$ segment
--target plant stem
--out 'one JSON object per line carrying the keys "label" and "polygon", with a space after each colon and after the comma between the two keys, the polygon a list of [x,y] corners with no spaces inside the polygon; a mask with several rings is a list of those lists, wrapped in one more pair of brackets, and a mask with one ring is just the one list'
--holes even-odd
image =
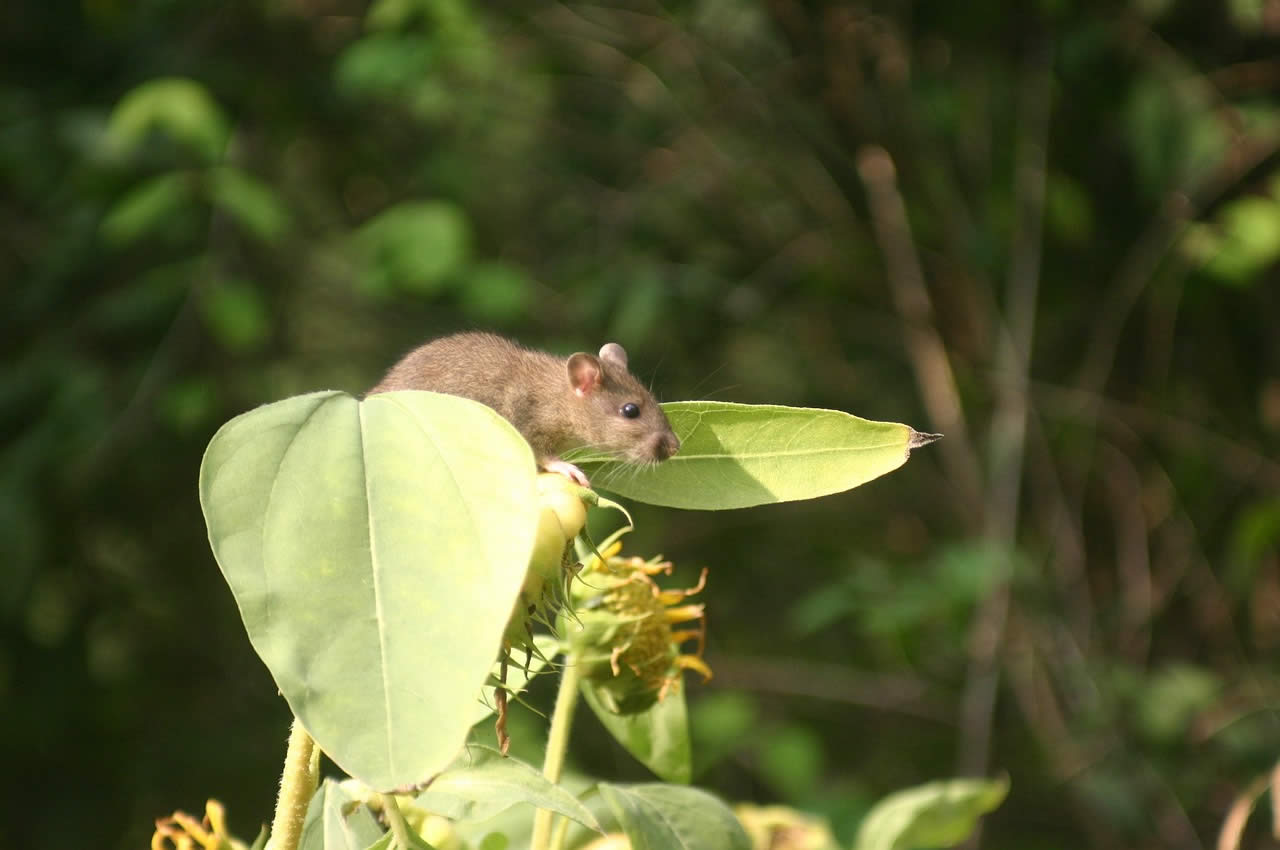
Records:
{"label": "plant stem", "polygon": [[313,755],[316,749],[314,741],[296,718],[293,722],[287,748],[279,795],[273,821],[267,850],[297,850],[308,805],[317,785],[318,773],[313,767]]}
{"label": "plant stem", "polygon": [[[558,783],[562,774],[573,717],[578,702],[579,668],[578,659],[571,655],[566,658],[552,718],[544,759],[543,775],[549,782]],[[540,808],[535,815],[530,850],[549,850],[553,812]]]}
{"label": "plant stem", "polygon": [[393,794],[381,793],[379,795],[382,804],[383,812],[394,836],[396,845],[403,850],[412,850],[413,844],[409,835],[409,828]]}

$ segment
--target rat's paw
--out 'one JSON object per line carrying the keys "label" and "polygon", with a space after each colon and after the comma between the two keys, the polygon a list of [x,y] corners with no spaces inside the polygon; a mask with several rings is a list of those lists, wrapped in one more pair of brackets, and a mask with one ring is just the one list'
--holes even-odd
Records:
{"label": "rat's paw", "polygon": [[572,481],[584,487],[590,488],[589,481],[583,472],[575,465],[557,458],[546,461],[542,466],[546,471],[560,474],[568,478]]}

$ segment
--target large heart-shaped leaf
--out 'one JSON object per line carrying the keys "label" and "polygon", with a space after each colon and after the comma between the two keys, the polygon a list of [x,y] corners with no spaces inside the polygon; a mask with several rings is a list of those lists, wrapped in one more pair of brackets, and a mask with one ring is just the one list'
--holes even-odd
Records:
{"label": "large heart-shaped leaf", "polygon": [[869,421],[841,411],[703,401],[665,403],[664,410],[682,444],[675,457],[654,466],[636,467],[605,460],[598,455],[580,454],[575,462],[588,468],[596,485],[639,501],[679,508],[713,510],[813,498],[847,490],[894,470],[908,460],[910,450],[938,438],[901,424]]}
{"label": "large heart-shaped leaf", "polygon": [[620,785],[600,783],[598,787],[630,841],[633,850],[751,850],[750,839],[733,813],[722,801],[710,794],[695,788],[660,784]]}
{"label": "large heart-shaped leaf", "polygon": [[210,442],[201,471],[200,492],[212,549],[235,596],[251,640],[298,719],[339,766],[372,787],[387,790],[420,782],[446,767],[462,747],[475,716],[475,699],[491,668],[528,563],[539,508],[534,487],[535,466],[529,446],[509,424],[486,406],[456,397],[422,392],[385,393],[360,401],[340,392],[323,392],[292,398],[256,409],[227,423]]}

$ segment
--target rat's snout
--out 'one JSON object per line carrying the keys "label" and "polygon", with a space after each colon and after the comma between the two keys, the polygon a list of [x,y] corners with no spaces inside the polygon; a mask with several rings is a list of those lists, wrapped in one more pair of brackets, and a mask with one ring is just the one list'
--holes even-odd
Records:
{"label": "rat's snout", "polygon": [[654,441],[653,450],[653,455],[656,460],[660,461],[665,460],[676,454],[680,446],[680,441],[673,432],[667,431],[666,433],[658,435]]}

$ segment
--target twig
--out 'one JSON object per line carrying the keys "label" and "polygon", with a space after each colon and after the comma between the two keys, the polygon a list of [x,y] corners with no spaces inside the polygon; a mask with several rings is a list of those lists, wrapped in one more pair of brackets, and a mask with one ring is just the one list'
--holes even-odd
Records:
{"label": "twig", "polygon": [[[1029,407],[1028,389],[1032,347],[1034,341],[1042,251],[1048,133],[1050,118],[1052,51],[1048,43],[1033,55],[1020,98],[1015,170],[1016,218],[1006,292],[1004,325],[998,327],[995,381],[995,408],[990,427],[988,449],[988,481],[984,536],[1011,557],[1016,545]],[[970,660],[961,709],[963,727],[957,766],[961,775],[983,776],[987,771],[999,673],[999,657],[1011,604],[1008,569],[1003,580],[981,604],[970,631]],[[982,836],[978,826],[966,845],[977,848]]]}
{"label": "twig", "polygon": [[948,436],[939,444],[942,455],[963,506],[977,506],[982,490],[981,476],[973,451],[957,385],[945,347],[932,320],[932,307],[920,263],[913,244],[904,203],[896,185],[896,171],[889,153],[877,145],[861,149],[857,157],[857,170],[866,188],[873,226],[885,259],[889,289],[905,327],[907,352],[933,429]]}

